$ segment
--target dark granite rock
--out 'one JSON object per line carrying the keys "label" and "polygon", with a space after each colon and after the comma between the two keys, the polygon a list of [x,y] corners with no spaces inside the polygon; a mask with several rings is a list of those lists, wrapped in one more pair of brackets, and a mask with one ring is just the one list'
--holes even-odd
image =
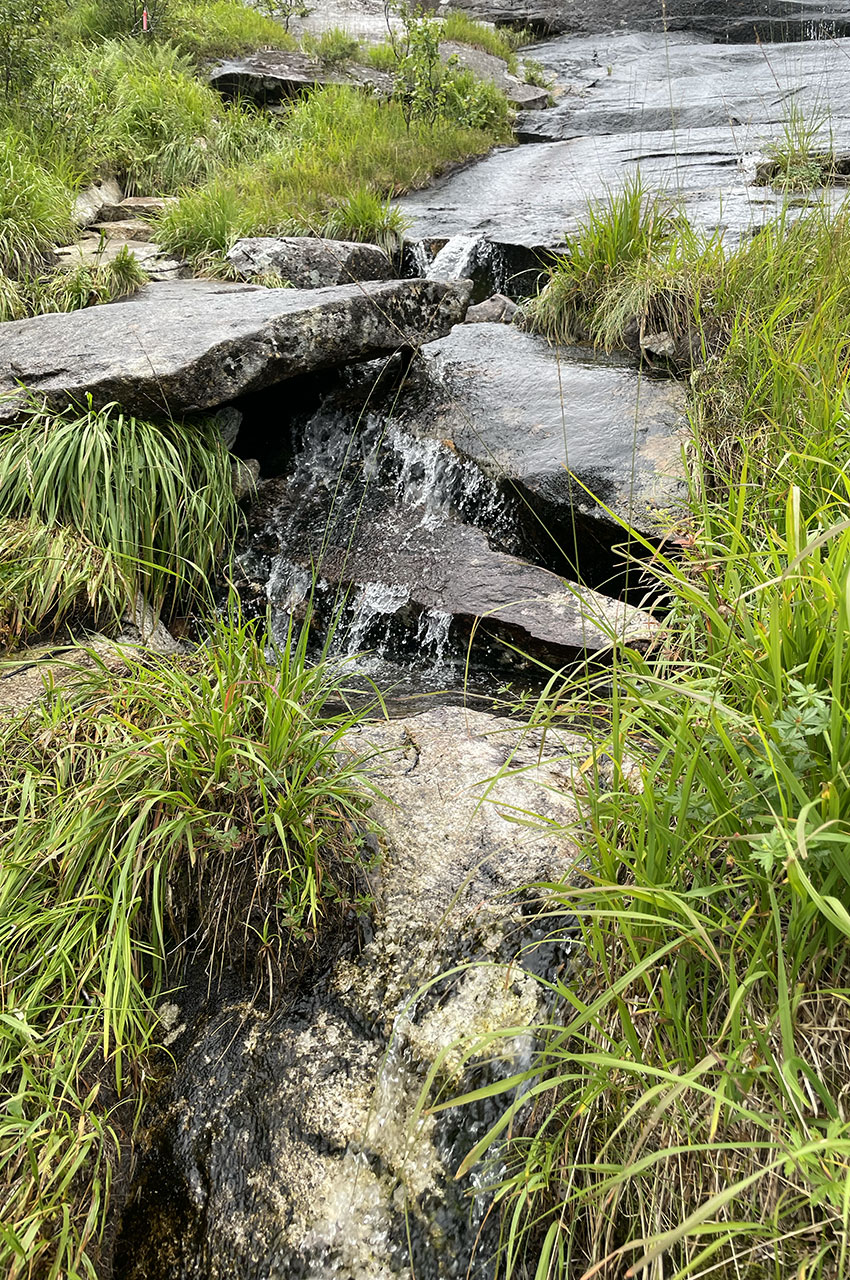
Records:
{"label": "dark granite rock", "polygon": [[337,68],[327,65],[305,53],[274,50],[268,50],[221,63],[210,74],[210,84],[224,96],[249,98],[261,104],[275,103],[298,95],[315,86],[336,85],[351,85],[386,98],[392,93],[393,81],[390,75],[370,67],[350,62]]}
{"label": "dark granite rock", "polygon": [[216,407],[244,394],[301,374],[416,346],[447,332],[465,313],[469,287],[422,280],[361,283],[320,290],[266,289],[257,286],[188,280],[149,285],[128,300],[71,313],[44,315],[0,325],[0,421],[14,421],[26,399],[20,385],[59,408],[91,395],[96,407],[115,400],[131,413],[173,414]]}
{"label": "dark granite rock", "polygon": [[248,279],[264,273],[274,273],[298,289],[310,289],[367,280],[388,280],[394,277],[393,267],[386,253],[375,245],[310,237],[257,237],[238,240],[227,254],[228,260],[240,279]]}

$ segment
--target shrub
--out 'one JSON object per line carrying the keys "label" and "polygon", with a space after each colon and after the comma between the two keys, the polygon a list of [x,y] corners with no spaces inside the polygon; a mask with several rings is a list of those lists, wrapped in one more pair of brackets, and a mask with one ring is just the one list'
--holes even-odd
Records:
{"label": "shrub", "polygon": [[228,456],[214,425],[164,422],[156,425],[130,417],[113,405],[101,411],[53,413],[35,409],[26,424],[6,430],[0,437],[0,517],[15,520],[34,518],[50,528],[66,528],[109,556],[119,576],[157,609],[175,604],[179,595],[204,590],[233,540],[237,517]]}

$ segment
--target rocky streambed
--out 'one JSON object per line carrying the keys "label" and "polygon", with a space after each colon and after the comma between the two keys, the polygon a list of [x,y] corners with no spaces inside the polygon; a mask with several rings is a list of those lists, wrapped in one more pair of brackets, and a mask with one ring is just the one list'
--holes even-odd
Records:
{"label": "rocky streambed", "polygon": [[[850,56],[846,14],[816,4],[668,4],[663,13],[619,1],[601,17],[582,3],[471,1],[458,7],[558,35],[532,50],[553,79],[554,107],[520,114],[519,143],[398,202],[412,223],[402,263],[352,246],[251,241],[233,251],[243,284],[174,280],[148,286],[132,300],[66,316],[45,316],[0,327],[0,384],[4,422],[22,411],[21,383],[58,403],[87,395],[145,414],[217,411],[245,493],[247,531],[237,551],[237,583],[247,607],[270,612],[278,640],[312,600],[318,629],[332,628],[335,652],[355,659],[362,676],[402,694],[438,692],[423,713],[407,702],[393,721],[367,723],[345,749],[366,756],[377,788],[373,907],[317,966],[308,984],[269,1010],[233,974],[214,992],[199,973],[161,1009],[174,1066],[141,1141],[115,1254],[115,1274],[128,1280],[198,1280],[231,1276],[425,1280],[492,1275],[496,1230],[480,1185],[453,1172],[492,1119],[486,1100],[462,1113],[423,1117],[416,1109],[423,1078],[437,1062],[453,1066],[462,1036],[509,1028],[496,1059],[470,1068],[478,1082],[530,1062],[529,1027],[543,1011],[537,978],[566,974],[572,957],[567,924],[557,944],[539,937],[529,885],[571,874],[578,855],[569,835],[589,748],[579,734],[551,733],[544,740],[511,720],[456,704],[464,688],[481,694],[589,659],[602,664],[621,640],[650,645],[657,625],[631,552],[661,539],[674,523],[685,485],[686,401],[681,383],[636,360],[554,348],[518,327],[467,313],[494,292],[518,298],[530,291],[594,199],[634,178],[676,197],[693,223],[736,243],[776,213],[781,196],[755,179],[788,124],[790,106],[827,113],[834,148],[847,145]],[[299,287],[267,291],[249,282],[263,271],[284,271]],[[484,314],[510,318],[508,296]],[[372,9],[348,4],[368,28]]]}

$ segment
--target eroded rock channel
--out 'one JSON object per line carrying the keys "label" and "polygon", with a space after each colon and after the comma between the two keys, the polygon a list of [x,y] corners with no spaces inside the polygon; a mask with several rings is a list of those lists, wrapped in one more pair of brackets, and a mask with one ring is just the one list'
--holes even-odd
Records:
{"label": "eroded rock channel", "polygon": [[[480,16],[523,21],[551,37],[534,51],[557,85],[555,106],[518,117],[518,144],[399,202],[412,222],[401,281],[384,279],[385,263],[372,261],[370,283],[342,285],[317,248],[302,278],[331,285],[287,291],[281,303],[248,286],[192,286],[208,298],[216,341],[204,347],[177,281],[113,309],[127,350],[143,318],[167,361],[162,370],[135,362],[131,392],[141,406],[164,393],[186,411],[226,405],[221,426],[245,469],[260,476],[238,557],[237,585],[247,608],[270,612],[278,641],[311,603],[319,631],[368,678],[399,692],[484,692],[529,675],[529,657],[548,670],[590,658],[601,663],[621,639],[649,644],[656,626],[629,552],[664,537],[685,489],[686,398],[681,383],[628,359],[553,348],[515,324],[461,323],[469,303],[504,293],[496,313],[531,289],[593,200],[640,172],[648,185],[676,194],[695,224],[739,242],[777,209],[776,193],[754,184],[757,165],[782,128],[787,102],[833,96],[833,139],[844,139],[850,42],[843,38],[847,15],[816,5],[673,5],[658,14],[623,2],[599,20],[592,5],[469,1],[460,6]],[[215,994],[198,973],[164,1010],[175,1067],[144,1136],[115,1257],[122,1280],[223,1280],[228,1276],[425,1280],[494,1276],[495,1227],[480,1187],[453,1174],[491,1119],[488,1105],[422,1118],[416,1107],[425,1074],[466,1034],[510,1027],[499,1058],[469,1070],[478,1083],[530,1060],[527,1028],[542,1011],[536,973],[552,978],[571,962],[569,927],[557,947],[537,936],[529,885],[575,870],[573,787],[589,748],[579,735],[550,733],[544,742],[511,720],[437,701],[422,713],[407,704],[393,721],[366,725],[345,749],[370,756],[369,773],[379,790],[373,906],[298,992],[268,1011],[232,975]],[[93,373],[49,360],[28,370],[43,389],[116,395],[117,375],[96,336],[82,336]],[[259,262],[292,261],[292,248],[255,242],[235,251],[249,277]],[[21,329],[9,383],[24,375],[31,329]],[[175,330],[155,320],[158,304],[183,317]]]}

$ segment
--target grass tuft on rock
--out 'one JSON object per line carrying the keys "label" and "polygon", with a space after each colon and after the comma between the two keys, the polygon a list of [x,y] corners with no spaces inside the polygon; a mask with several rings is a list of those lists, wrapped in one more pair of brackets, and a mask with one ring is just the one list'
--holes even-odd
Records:
{"label": "grass tuft on rock", "polygon": [[[15,521],[34,519],[49,530],[67,529],[72,542],[75,537],[100,550],[114,570],[103,583],[99,572],[96,599],[119,612],[138,594],[157,611],[168,610],[205,590],[233,543],[237,521],[228,454],[213,423],[150,423],[122,413],[115,405],[98,411],[56,413],[35,408],[23,425],[7,429],[0,436],[0,518]],[[41,609],[36,609],[26,625],[36,626]],[[57,625],[63,620],[63,610],[51,611]],[[55,571],[48,560],[44,570],[49,576]]]}

